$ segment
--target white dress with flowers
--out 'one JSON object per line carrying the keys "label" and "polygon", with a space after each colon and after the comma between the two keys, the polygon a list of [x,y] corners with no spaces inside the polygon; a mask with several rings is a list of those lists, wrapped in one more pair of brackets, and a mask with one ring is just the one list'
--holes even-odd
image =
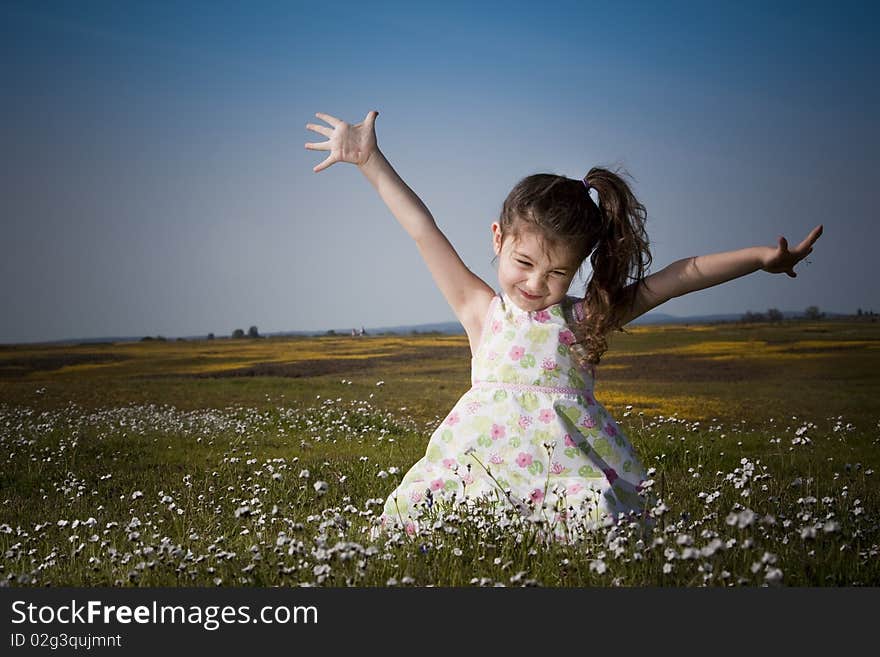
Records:
{"label": "white dress with flowers", "polygon": [[643,516],[646,499],[638,494],[647,473],[628,438],[603,406],[593,396],[595,368],[577,369],[568,350],[576,338],[566,324],[564,306],[580,313],[573,297],[540,311],[523,311],[504,294],[493,297],[483,325],[481,341],[472,362],[471,387],[458,401],[429,440],[424,457],[414,464],[385,502],[374,537],[380,530],[398,526],[410,533],[419,532],[419,519],[428,508],[453,494],[465,500],[487,495],[531,518],[547,520],[554,527],[563,526],[558,522],[577,517],[592,523],[615,522],[631,511]]}

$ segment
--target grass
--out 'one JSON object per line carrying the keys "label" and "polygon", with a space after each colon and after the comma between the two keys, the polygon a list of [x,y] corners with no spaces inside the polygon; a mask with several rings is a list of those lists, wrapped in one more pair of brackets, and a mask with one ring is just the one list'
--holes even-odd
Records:
{"label": "grass", "polygon": [[655,526],[646,534],[637,524],[591,528],[576,545],[544,541],[540,529],[501,509],[435,509],[435,521],[427,533],[410,536],[403,528],[386,537],[370,539],[370,523],[407,469],[423,455],[428,436],[469,386],[469,352],[465,336],[342,337],[89,345],[0,347],[0,584],[25,586],[428,585],[653,586],[878,585],[878,476],[880,327],[867,322],[824,322],[736,326],[640,327],[615,335],[598,371],[596,395],[626,431],[651,471]]}

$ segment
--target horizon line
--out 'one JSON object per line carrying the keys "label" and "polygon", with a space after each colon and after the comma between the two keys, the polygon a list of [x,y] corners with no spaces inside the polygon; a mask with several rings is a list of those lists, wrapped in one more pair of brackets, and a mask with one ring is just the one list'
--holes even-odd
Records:
{"label": "horizon line", "polygon": [[[125,342],[152,340],[185,340],[208,339],[208,335],[215,335],[215,339],[233,339],[232,334],[237,328],[227,334],[217,334],[213,332],[196,334],[167,336],[161,334],[134,336],[103,336],[0,342],[0,347],[22,345],[83,344],[106,341]],[[749,311],[744,312],[720,313],[710,313],[702,315],[679,316],[661,312],[648,312],[632,321],[628,325],[637,324],[652,316],[672,318],[668,321],[656,323],[674,324],[679,323],[700,323],[694,320],[716,317],[724,317],[743,316],[749,313],[762,314],[767,311]],[[295,335],[308,336],[321,336],[331,334],[344,337],[355,327],[323,329],[285,329],[263,333],[258,333],[258,337],[287,336]],[[365,331],[393,333],[408,329],[415,330],[420,327],[458,324],[462,331],[449,334],[465,333],[463,327],[455,320],[406,325],[365,327]],[[822,316],[847,317],[858,317],[857,312],[847,313],[820,309]],[[804,311],[781,311],[787,320],[804,317]],[[863,311],[863,316],[880,315],[871,310]],[[242,338],[250,338],[246,333]]]}

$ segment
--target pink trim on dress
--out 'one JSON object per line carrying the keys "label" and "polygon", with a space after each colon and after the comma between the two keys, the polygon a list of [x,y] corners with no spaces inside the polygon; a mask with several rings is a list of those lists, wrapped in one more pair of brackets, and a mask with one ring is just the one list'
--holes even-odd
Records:
{"label": "pink trim on dress", "polygon": [[526,384],[520,384],[501,382],[480,380],[472,382],[472,387],[481,387],[485,388],[489,387],[496,388],[510,389],[518,391],[533,391],[555,394],[588,395],[592,394],[588,388],[579,389],[568,387],[560,387],[542,386]]}

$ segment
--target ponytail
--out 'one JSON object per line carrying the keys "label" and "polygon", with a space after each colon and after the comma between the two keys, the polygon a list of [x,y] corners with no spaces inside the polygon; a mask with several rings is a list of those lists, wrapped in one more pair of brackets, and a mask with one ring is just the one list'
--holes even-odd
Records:
{"label": "ponytail", "polygon": [[597,190],[600,225],[596,245],[590,258],[593,274],[587,286],[580,320],[572,327],[577,341],[572,347],[572,353],[581,365],[598,364],[607,347],[606,335],[614,330],[624,331],[619,322],[632,307],[636,297],[637,286],[627,287],[631,281],[642,281],[652,261],[647,234],[645,230],[646,209],[636,198],[627,184],[617,173],[601,168],[592,168],[582,182]]}

